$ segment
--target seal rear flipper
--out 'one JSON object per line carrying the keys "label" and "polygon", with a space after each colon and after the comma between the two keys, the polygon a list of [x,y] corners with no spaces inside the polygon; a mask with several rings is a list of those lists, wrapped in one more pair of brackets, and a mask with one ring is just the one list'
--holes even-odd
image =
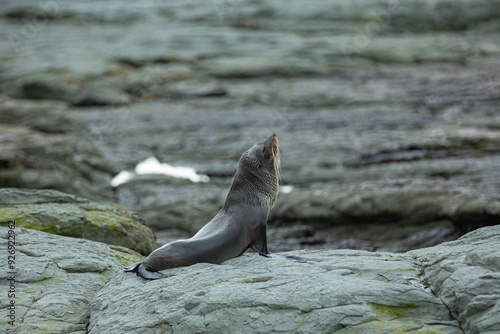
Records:
{"label": "seal rear flipper", "polygon": [[152,280],[170,277],[175,275],[166,275],[162,273],[158,272],[152,271],[145,267],[142,262],[139,262],[126,267],[124,269],[125,272],[134,272],[138,275],[136,276],[140,276],[143,278],[148,280]]}
{"label": "seal rear flipper", "polygon": [[127,272],[137,272],[138,268],[142,263],[143,262],[138,262],[140,263],[136,263],[128,266],[124,268],[124,271]]}
{"label": "seal rear flipper", "polygon": [[149,280],[153,280],[165,278],[170,277],[175,275],[166,275],[162,273],[158,272],[152,271],[147,268],[141,263],[140,263],[139,267],[138,265],[137,275],[142,277],[145,279]]}
{"label": "seal rear flipper", "polygon": [[268,252],[267,254],[261,253],[259,253],[259,255],[270,258],[281,258],[301,263],[305,263],[308,261],[305,259],[300,257],[294,256],[289,256],[276,254]]}

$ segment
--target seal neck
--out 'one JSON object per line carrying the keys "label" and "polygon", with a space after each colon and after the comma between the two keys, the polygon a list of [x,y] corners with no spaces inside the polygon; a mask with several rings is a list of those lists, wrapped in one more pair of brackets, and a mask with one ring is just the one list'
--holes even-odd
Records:
{"label": "seal neck", "polygon": [[234,178],[223,208],[225,210],[229,209],[234,205],[241,204],[245,204],[257,206],[265,206],[269,210],[273,207],[277,197],[278,189],[278,183],[277,176],[266,173],[261,173],[257,174],[239,169]]}

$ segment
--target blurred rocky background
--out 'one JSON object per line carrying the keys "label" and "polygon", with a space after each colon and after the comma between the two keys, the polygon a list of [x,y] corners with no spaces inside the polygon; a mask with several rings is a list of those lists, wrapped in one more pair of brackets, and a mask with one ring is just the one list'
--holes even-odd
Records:
{"label": "blurred rocky background", "polygon": [[[269,221],[270,250],[347,248],[401,252],[449,241],[481,226],[500,224],[500,0],[446,0],[276,1],[272,0],[156,1],[124,2],[112,0],[62,1],[0,0],[0,187],[54,189],[98,202],[113,202],[142,215],[162,243],[181,237],[189,237],[214,216],[223,203],[241,154],[258,140],[277,133],[282,151],[282,189]],[[136,175],[134,166],[152,156],[169,165],[194,168],[197,173],[210,177],[208,183],[154,174]],[[123,170],[133,176],[128,182],[113,186],[110,181]],[[22,200],[6,191],[2,202],[21,204]]]}

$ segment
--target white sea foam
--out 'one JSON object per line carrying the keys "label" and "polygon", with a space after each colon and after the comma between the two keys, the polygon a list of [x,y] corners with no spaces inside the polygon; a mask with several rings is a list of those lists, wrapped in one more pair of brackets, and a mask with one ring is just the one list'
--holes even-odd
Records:
{"label": "white sea foam", "polygon": [[283,185],[279,187],[279,191],[284,194],[292,192],[294,190],[294,186],[290,185]]}
{"label": "white sea foam", "polygon": [[194,183],[203,182],[208,182],[210,178],[206,175],[196,173],[195,169],[191,167],[175,166],[165,163],[161,163],[154,157],[150,157],[136,165],[135,170],[135,174],[127,171],[122,171],[111,180],[111,185],[115,187],[121,184],[128,182],[133,179],[135,175],[145,175],[147,174],[164,175],[177,178],[187,179]]}

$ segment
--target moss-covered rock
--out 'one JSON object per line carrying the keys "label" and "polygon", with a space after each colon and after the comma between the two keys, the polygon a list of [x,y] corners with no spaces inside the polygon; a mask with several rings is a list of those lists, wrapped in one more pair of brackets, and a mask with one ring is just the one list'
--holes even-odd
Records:
{"label": "moss-covered rock", "polygon": [[56,191],[46,190],[35,190],[11,188],[2,188],[0,192],[0,225],[5,226],[10,221],[14,221],[20,226],[45,232],[78,238],[82,238],[130,248],[146,256],[158,246],[153,233],[151,229],[145,225],[144,219],[140,216],[117,205],[109,203],[97,203],[81,198]]}

